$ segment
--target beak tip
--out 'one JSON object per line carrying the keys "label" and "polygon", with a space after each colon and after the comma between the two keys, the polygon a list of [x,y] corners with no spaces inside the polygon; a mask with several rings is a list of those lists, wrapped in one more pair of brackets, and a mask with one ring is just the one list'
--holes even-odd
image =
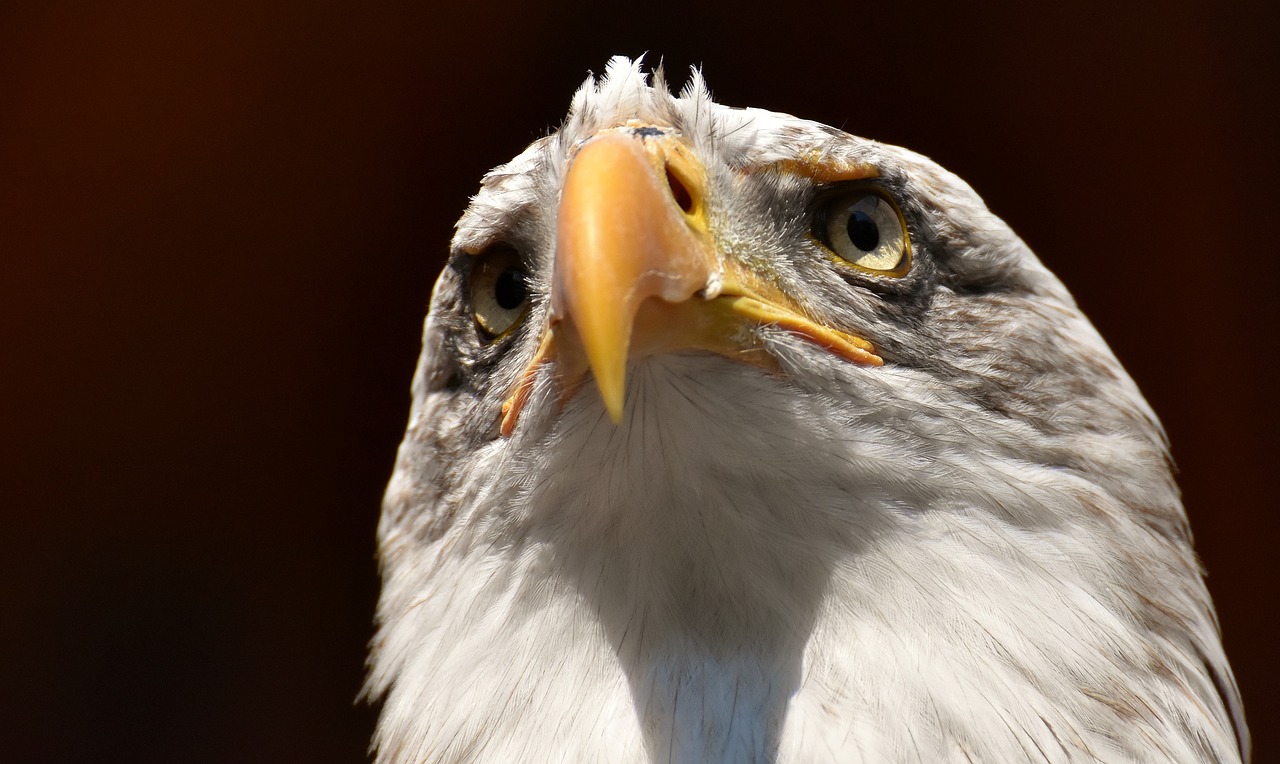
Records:
{"label": "beak tip", "polygon": [[616,379],[602,380],[597,377],[597,387],[613,425],[618,425],[621,420],[624,406],[625,392],[625,383],[622,377]]}

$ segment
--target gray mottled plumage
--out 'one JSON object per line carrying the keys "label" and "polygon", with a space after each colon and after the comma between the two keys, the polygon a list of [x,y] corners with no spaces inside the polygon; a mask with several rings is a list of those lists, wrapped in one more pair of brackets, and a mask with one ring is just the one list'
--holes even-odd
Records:
{"label": "gray mottled plumage", "polygon": [[[619,58],[578,92],[563,128],[488,175],[462,219],[428,315],[408,426],[378,528],[384,582],[368,690],[384,703],[374,743],[379,762],[649,762],[1240,761],[1248,758],[1247,730],[1157,420],[1123,369],[1062,286],[963,181],[919,155],[786,115],[714,105],[697,74],[678,98],[647,82],[638,65]],[[780,327],[761,325],[756,336],[777,366],[772,372],[709,353],[676,351],[632,362],[622,418],[615,426],[590,383],[562,391],[552,363],[538,368],[527,404],[509,438],[499,434],[501,409],[532,359],[547,321],[560,189],[571,154],[586,138],[630,120],[663,126],[686,142],[706,168],[706,202],[712,234],[724,257],[765,272],[817,320],[868,339],[886,361],[878,368],[851,363]],[[910,272],[892,280],[839,268],[809,233],[822,182],[787,169],[795,162],[869,164],[901,207],[914,247]],[[502,241],[528,265],[531,308],[513,329],[490,343],[477,330],[467,288],[473,253]]]}

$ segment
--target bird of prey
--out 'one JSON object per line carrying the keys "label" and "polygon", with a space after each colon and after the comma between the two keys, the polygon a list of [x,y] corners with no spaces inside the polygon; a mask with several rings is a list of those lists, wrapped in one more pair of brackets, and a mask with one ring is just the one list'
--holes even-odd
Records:
{"label": "bird of prey", "polygon": [[1063,286],[962,180],[920,155],[781,113],[716,105],[697,70],[677,96],[638,62],[618,58],[576,93],[564,125],[488,175],[459,223],[427,317],[410,418],[385,499],[378,535],[383,583],[367,693],[383,702],[373,745],[378,762],[1238,762],[1249,758],[1248,731],[1155,414]]}

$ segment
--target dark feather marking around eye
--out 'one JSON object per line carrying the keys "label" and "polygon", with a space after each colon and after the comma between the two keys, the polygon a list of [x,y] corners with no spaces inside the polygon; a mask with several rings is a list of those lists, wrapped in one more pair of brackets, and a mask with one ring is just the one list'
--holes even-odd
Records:
{"label": "dark feather marking around eye", "polygon": [[966,282],[957,280],[947,284],[955,294],[963,296],[979,296],[1014,292],[1013,286],[1006,281],[995,279],[989,280],[977,280]]}
{"label": "dark feather marking around eye", "polygon": [[[922,248],[917,244],[912,247],[913,266],[907,274],[900,277],[882,276],[845,267],[834,267],[836,274],[851,287],[863,289],[875,295],[881,299],[902,309],[918,313],[927,308],[938,276],[936,268],[928,258],[923,256]],[[910,229],[908,235],[915,241],[915,231]]]}
{"label": "dark feather marking around eye", "polygon": [[456,368],[450,368],[447,374],[442,374],[439,379],[433,387],[436,390],[455,390],[460,388],[463,384],[462,376]]}

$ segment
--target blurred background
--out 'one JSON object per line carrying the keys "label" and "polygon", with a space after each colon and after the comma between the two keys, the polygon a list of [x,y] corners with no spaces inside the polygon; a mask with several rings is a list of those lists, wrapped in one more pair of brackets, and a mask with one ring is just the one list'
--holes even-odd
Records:
{"label": "blurred background", "polygon": [[356,700],[378,584],[373,542],[379,502],[406,416],[422,318],[455,221],[483,173],[559,123],[574,89],[615,52],[664,60],[674,82],[699,63],[720,102],[791,112],[928,154],[969,181],[1068,284],[1164,419],[1261,760],[1280,743],[1280,681],[1274,636],[1278,622],[1276,467],[1277,126],[1268,111],[1277,97],[1276,12],[1260,3],[1216,2],[1041,4],[750,3],[634,4],[271,2],[6,2],[0,9],[0,563],[0,758],[9,761],[351,762],[363,760],[375,713]]}

